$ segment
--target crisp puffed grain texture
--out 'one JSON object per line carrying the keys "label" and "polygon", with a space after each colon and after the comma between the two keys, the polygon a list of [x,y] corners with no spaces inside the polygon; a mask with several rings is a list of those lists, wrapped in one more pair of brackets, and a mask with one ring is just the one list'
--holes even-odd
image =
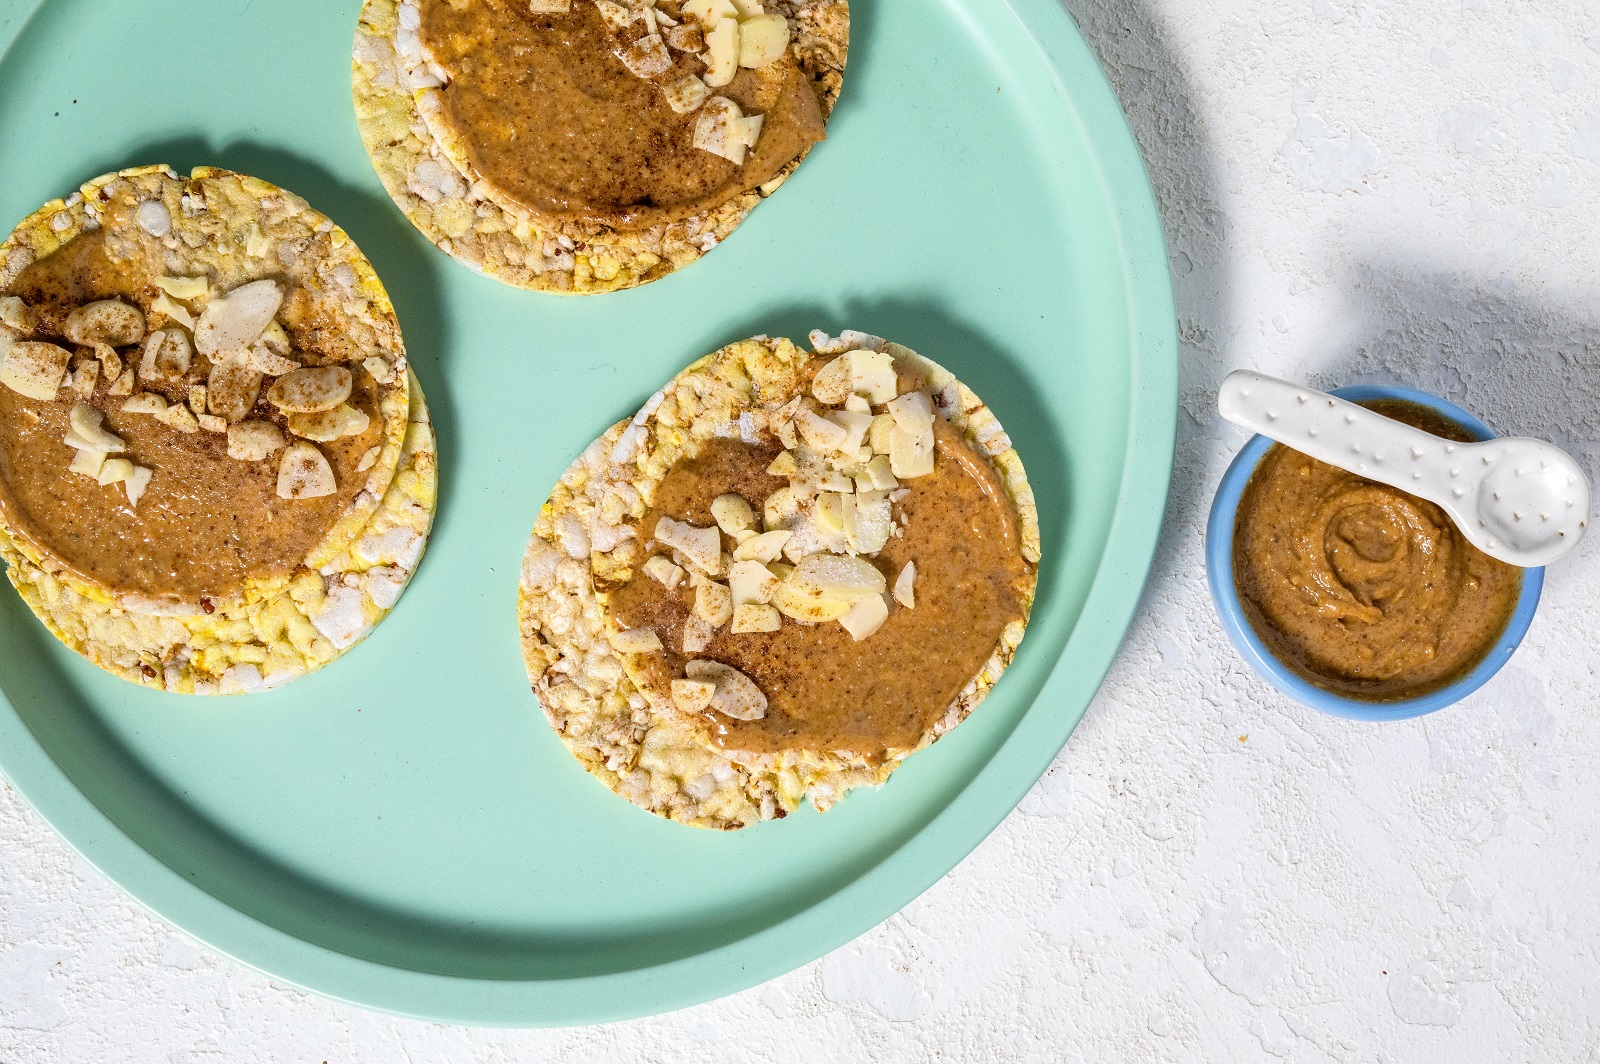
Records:
{"label": "crisp puffed grain texture", "polygon": [[[805,798],[823,812],[854,787],[880,785],[910,755],[955,727],[978,706],[1016,654],[1032,604],[1040,547],[1037,511],[1023,466],[995,415],[949,372],[904,347],[855,333],[833,340],[814,333],[814,353],[783,339],[758,338],[733,344],[692,364],[653,396],[632,420],[613,426],[568,467],[539,514],[524,558],[519,591],[519,618],[524,659],[535,693],[551,726],[582,765],[618,795],[658,815],[703,828],[734,829],[788,814]],[[611,647],[606,593],[631,579],[644,557],[640,527],[656,489],[672,467],[715,436],[761,439],[813,359],[867,346],[893,354],[897,368],[921,379],[940,412],[997,471],[1019,517],[1020,547],[1029,572],[1023,619],[1007,627],[989,659],[918,742],[876,761],[816,749],[757,755],[721,750],[693,718],[672,710],[669,696],[642,688],[635,680],[645,673]]]}
{"label": "crisp puffed grain texture", "polygon": [[[440,140],[439,125],[425,121],[424,109],[437,106],[434,87],[412,88],[396,42],[400,30],[397,0],[364,0],[355,37],[352,66],[353,93],[359,130],[376,172],[395,203],[432,243],[476,271],[521,288],[572,294],[604,293],[651,282],[698,259],[727,237],[762,199],[773,194],[804,159],[804,154],[790,162],[771,181],[711,211],[682,221],[636,230],[577,228],[563,230],[538,222],[516,206],[496,199],[493,189],[469,176],[456,161],[464,157],[458,146]],[[793,29],[790,52],[810,79],[825,118],[830,114],[841,90],[849,40],[849,9],[846,0],[779,0],[768,7],[787,16]]]}

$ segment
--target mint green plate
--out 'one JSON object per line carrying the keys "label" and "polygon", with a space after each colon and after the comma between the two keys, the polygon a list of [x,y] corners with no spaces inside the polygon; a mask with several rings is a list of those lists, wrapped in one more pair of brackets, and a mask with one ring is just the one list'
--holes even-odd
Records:
{"label": "mint green plate", "polygon": [[[441,505],[429,552],[410,590],[375,635],[329,668],[271,694],[216,700],[163,696],[105,676],[57,646],[9,590],[0,595],[0,769],[63,836],[135,897],[203,941],[273,976],[337,998],[403,1014],[484,1025],[574,1024],[666,1011],[746,988],[812,960],[882,921],[946,873],[1014,807],[1067,739],[1108,667],[1141,592],[1163,512],[1177,406],[1175,322],[1159,220],[1131,135],[1092,56],[1055,0],[856,0],[847,84],[824,146],[720,248],[696,265],[633,293],[583,298],[529,295],[470,273],[418,237],[381,190],[357,139],[347,76],[356,0],[10,0],[0,29],[0,228],[99,173],[142,163],[219,164],[296,190],[349,230],[387,283],[434,413],[443,458]],[[543,722],[520,665],[515,608],[518,562],[537,509],[566,463],[692,358],[758,331],[801,338],[813,327],[862,329],[902,341],[950,368],[988,400],[1010,431],[1038,494],[1046,555],[1032,624],[1015,664],[974,717],[871,793],[734,834],[701,832],[641,813],[588,777]]]}

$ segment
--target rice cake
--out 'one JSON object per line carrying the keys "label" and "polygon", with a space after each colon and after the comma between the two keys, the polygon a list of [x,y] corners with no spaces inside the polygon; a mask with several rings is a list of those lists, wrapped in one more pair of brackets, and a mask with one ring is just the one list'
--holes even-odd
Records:
{"label": "rice cake", "polygon": [[[431,431],[407,429],[426,409],[416,402],[393,308],[370,265],[341,229],[293,195],[255,178],[203,167],[186,179],[159,165],[101,177],[29,217],[0,248],[0,545],[29,604],[70,646],[123,676],[179,689],[218,687],[232,665],[265,665],[280,682],[315,667],[355,641],[348,612],[338,621],[307,581],[309,572],[334,606],[354,603],[333,584],[390,560],[374,556],[373,531],[395,520],[394,508],[433,476]],[[297,665],[266,652],[290,627],[275,621],[287,595],[322,619],[324,647],[298,631]],[[393,592],[373,584],[376,599],[392,604],[410,565],[395,570]],[[197,651],[232,639],[239,653],[199,655]],[[227,624],[255,620],[259,644]],[[229,688],[253,687],[237,673]]]}
{"label": "rice cake", "polygon": [[552,727],[584,767],[622,797],[661,816],[698,826],[731,829],[788,814],[805,798],[823,812],[853,787],[880,784],[907,758],[971,714],[1013,658],[1032,608],[1040,546],[1036,509],[1021,461],[993,413],[949,372],[906,348],[855,332],[834,339],[814,332],[811,351],[765,336],[737,343],[695,362],[649,400],[633,420],[615,425],[570,466],[539,513],[523,564],[518,610],[525,662],[536,694]]}
{"label": "rice cake", "polygon": [[[474,269],[518,287],[564,293],[604,293],[649,282],[697,259],[727,237],[761,199],[772,194],[803,160],[838,98],[848,48],[849,14],[847,0],[778,0],[737,5],[696,0],[575,0],[517,6],[498,0],[443,4],[436,0],[365,0],[355,38],[352,74],[358,125],[375,168],[393,200],[431,242]],[[540,122],[553,113],[597,135],[573,137],[561,128],[549,134],[559,151],[537,139]],[[736,73],[721,71],[731,39]]]}

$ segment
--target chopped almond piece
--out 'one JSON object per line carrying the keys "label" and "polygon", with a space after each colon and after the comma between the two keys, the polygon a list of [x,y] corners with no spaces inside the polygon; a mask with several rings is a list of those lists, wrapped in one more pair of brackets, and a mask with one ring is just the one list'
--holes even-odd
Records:
{"label": "chopped almond piece", "polygon": [[704,27],[709,29],[723,19],[737,19],[740,11],[731,0],[686,0],[681,6],[682,14],[697,21]]}
{"label": "chopped almond piece", "polygon": [[647,560],[643,567],[645,573],[660,583],[669,590],[675,590],[682,582],[686,575],[685,570],[668,559],[660,555],[656,555]]}
{"label": "chopped almond piece", "polygon": [[924,433],[932,429],[934,415],[931,400],[926,393],[919,391],[906,393],[888,403],[888,412],[894,417],[896,426],[909,435],[920,437]]}
{"label": "chopped almond piece", "polygon": [[712,683],[716,686],[710,707],[715,711],[736,720],[756,720],[765,716],[768,704],[766,697],[752,680],[737,669],[719,662],[698,659],[687,662],[685,669],[689,679]]}
{"label": "chopped almond piece", "polygon": [[728,583],[735,608],[745,604],[764,604],[769,602],[780,581],[764,564],[756,561],[736,561],[729,569]]}
{"label": "chopped almond piece", "polygon": [[120,409],[124,413],[159,415],[165,412],[168,406],[166,399],[162,395],[155,393],[140,393],[125,400]]}
{"label": "chopped almond piece", "polygon": [[83,361],[72,373],[70,382],[71,390],[81,398],[86,399],[92,395],[101,369],[99,361]]}
{"label": "chopped almond piece", "polygon": [[184,300],[192,300],[203,297],[209,293],[209,279],[204,276],[187,277],[161,276],[154,280],[154,285],[163,292],[175,299]]}
{"label": "chopped almond piece", "polygon": [[107,380],[118,378],[123,374],[123,360],[116,350],[109,344],[99,343],[94,345],[95,356],[100,362],[103,373]]}
{"label": "chopped almond piece", "polygon": [[918,437],[905,432],[897,426],[891,431],[890,452],[891,470],[896,477],[908,479],[931,474],[934,470],[934,455],[935,437],[931,427]]}
{"label": "chopped almond piece", "polygon": [[136,508],[153,476],[152,470],[145,467],[135,466],[122,483],[130,505]]}
{"label": "chopped almond piece", "polygon": [[769,466],[766,471],[770,475],[778,477],[787,477],[792,476],[799,472],[799,466],[792,452],[787,450],[779,453]]}
{"label": "chopped almond piece", "polygon": [[74,437],[88,445],[77,449],[97,450],[112,453],[123,451],[125,447],[124,441],[102,428],[103,414],[98,409],[86,403],[80,402],[75,404],[69,413],[69,424],[71,428],[68,439],[69,445],[75,446]]}
{"label": "chopped almond piece", "polygon": [[708,581],[697,586],[694,605],[694,613],[715,628],[720,628],[732,617],[733,601],[730,590],[727,585],[712,581]]}
{"label": "chopped almond piece", "polygon": [[126,366],[107,391],[108,396],[126,396],[131,394],[134,386],[135,378],[135,373],[132,366]]}
{"label": "chopped almond piece", "polygon": [[353,376],[349,370],[341,365],[298,369],[284,375],[274,382],[267,394],[268,401],[283,412],[296,414],[312,414],[334,409],[347,400],[353,390]]}
{"label": "chopped almond piece", "polygon": [[[670,47],[679,51],[696,54],[704,50],[705,46],[704,32],[699,24],[691,22],[671,28],[665,35],[665,40]],[[700,82],[703,89],[705,83]],[[699,78],[694,78],[697,83]]]}
{"label": "chopped almond piece", "polygon": [[704,619],[695,614],[691,613],[685,622],[682,640],[682,649],[685,654],[692,654],[704,651],[710,644],[715,634],[715,629]]}
{"label": "chopped almond piece", "polygon": [[778,632],[781,627],[781,615],[774,607],[764,604],[749,603],[736,605],[730,627],[731,635]]}
{"label": "chopped almond piece", "polygon": [[902,569],[893,586],[893,596],[901,605],[908,609],[914,608],[914,586],[916,570],[914,561],[908,561]]}
{"label": "chopped almond piece", "polygon": [[107,453],[102,451],[82,450],[77,450],[67,469],[72,472],[97,479],[102,467],[107,459]]}
{"label": "chopped almond piece", "polygon": [[[680,114],[687,114],[693,112],[705,102],[709,95],[709,89],[701,79],[693,75],[688,75],[663,86],[663,97],[674,112]],[[695,34],[699,32],[698,27],[693,27]]]}
{"label": "chopped almond piece", "polygon": [[871,491],[846,497],[852,501],[844,510],[844,531],[852,550],[862,554],[875,555],[886,545],[893,527],[890,504],[885,491]]}
{"label": "chopped almond piece", "polygon": [[139,342],[145,335],[145,316],[136,308],[115,298],[95,301],[77,308],[68,315],[64,330],[69,340],[83,346],[92,346],[97,343],[106,343],[114,347],[130,345]]}
{"label": "chopped almond piece", "polygon": [[169,297],[164,291],[157,294],[151,305],[151,309],[184,328],[192,331],[196,325],[196,320],[189,310]]}
{"label": "chopped almond piece", "polygon": [[287,420],[289,431],[295,435],[318,442],[328,442],[348,436],[359,435],[367,430],[370,424],[370,415],[345,403],[333,409],[312,414],[290,414]]}
{"label": "chopped almond piece", "polygon": [[755,536],[739,545],[733,553],[734,558],[741,561],[753,561],[767,563],[776,561],[781,555],[784,546],[793,534],[790,530],[776,529]]}
{"label": "chopped almond piece", "polygon": [[197,414],[197,422],[203,431],[219,433],[226,433],[229,427],[226,419],[207,413]]}
{"label": "chopped almond piece", "polygon": [[14,391],[29,398],[45,401],[54,399],[66,374],[71,355],[66,349],[50,343],[33,341],[17,341],[10,344],[0,368],[0,382]]}
{"label": "chopped almond piece", "polygon": [[286,440],[281,430],[270,422],[250,420],[237,422],[227,427],[227,452],[230,458],[242,461],[262,461],[285,446]]}
{"label": "chopped almond piece", "polygon": [[336,489],[336,481],[327,459],[314,444],[296,441],[286,448],[280,463],[276,492],[280,498],[295,500],[320,497],[333,494]]}
{"label": "chopped almond piece", "polygon": [[894,476],[892,470],[891,460],[888,455],[877,455],[867,463],[865,469],[866,475],[875,490],[893,490],[899,487],[898,482]]}
{"label": "chopped almond piece", "polygon": [[843,409],[854,412],[871,414],[871,404],[861,395],[852,393],[846,397]]}
{"label": "chopped almond piece", "polygon": [[195,327],[194,345],[199,352],[211,358],[243,351],[260,338],[282,304],[285,292],[276,281],[259,280],[244,284],[213,300],[204,308]]}
{"label": "chopped almond piece", "polygon": [[735,18],[722,18],[710,27],[706,35],[706,48],[705,57],[707,68],[703,75],[706,84],[714,88],[728,85],[737,73],[740,48],[740,26]]}
{"label": "chopped almond piece", "polygon": [[132,462],[126,459],[117,458],[103,460],[97,476],[98,483],[103,487],[122,482],[130,476],[135,468]]}
{"label": "chopped almond piece", "polygon": [[663,645],[656,631],[650,628],[639,628],[620,631],[610,636],[610,646],[619,653],[632,654],[654,653],[660,651]]}
{"label": "chopped almond piece", "polygon": [[781,14],[758,14],[744,20],[739,26],[739,66],[746,68],[763,68],[783,57],[789,45],[790,33],[787,21]]}
{"label": "chopped almond piece", "polygon": [[638,19],[638,14],[628,6],[611,0],[595,0],[595,5],[604,20],[615,30],[621,30],[626,28]]}
{"label": "chopped almond piece", "polygon": [[886,414],[881,414],[875,416],[868,434],[868,441],[874,454],[888,456],[891,442],[890,433],[895,427],[895,421],[892,415]]}
{"label": "chopped almond piece", "polygon": [[191,411],[197,415],[205,413],[207,408],[206,385],[192,385],[187,388],[186,395],[187,403]]}
{"label": "chopped almond piece", "polygon": [[723,494],[713,500],[710,508],[719,528],[731,536],[740,531],[750,529],[754,524],[754,514],[749,502],[737,494]]}
{"label": "chopped almond piece", "polygon": [[664,516],[658,520],[653,537],[665,546],[678,551],[696,567],[708,575],[718,575],[721,570],[721,543],[719,530],[715,527],[699,528]]}
{"label": "chopped almond piece", "polygon": [[258,401],[263,375],[253,368],[244,356],[235,356],[213,364],[207,380],[209,412],[222,417],[229,422],[239,421],[247,417]]}
{"label": "chopped almond piece", "polygon": [[168,425],[177,431],[184,433],[191,433],[199,431],[199,424],[194,414],[187,405],[172,404],[164,411],[155,415],[155,419]]}
{"label": "chopped almond piece", "polygon": [[777,490],[767,497],[763,505],[763,525],[767,532],[779,530],[792,522],[799,515],[800,503],[796,490],[791,486],[787,486]]}
{"label": "chopped almond piece", "polygon": [[144,380],[179,380],[188,372],[192,361],[193,349],[188,335],[180,328],[151,331],[145,342],[138,372],[139,377]]}
{"label": "chopped almond piece", "polygon": [[848,430],[833,421],[819,416],[808,409],[802,409],[794,419],[801,436],[808,446],[825,453],[839,450],[848,438]]}
{"label": "chopped almond piece", "polygon": [[560,14],[570,12],[570,0],[529,0],[529,7],[532,14]]}
{"label": "chopped almond piece", "polygon": [[697,713],[709,708],[715,691],[715,684],[710,681],[682,679],[674,679],[670,686],[673,701],[676,707],[682,711],[692,713]]}
{"label": "chopped almond piece", "polygon": [[661,36],[652,32],[616,50],[615,54],[634,76],[647,80],[656,78],[672,69],[673,61]]}
{"label": "chopped almond piece", "polygon": [[839,617],[839,622],[851,635],[855,641],[864,640],[876,632],[888,617],[888,607],[881,593],[863,596],[845,613]]}
{"label": "chopped almond piece", "polygon": [[828,420],[841,427],[845,432],[844,440],[835,449],[845,454],[853,454],[860,450],[873,421],[873,416],[869,413],[846,410],[835,410],[828,414]]}
{"label": "chopped almond piece", "polygon": [[825,532],[835,533],[844,532],[843,502],[844,496],[836,492],[822,492],[818,496],[814,513],[817,526]]}

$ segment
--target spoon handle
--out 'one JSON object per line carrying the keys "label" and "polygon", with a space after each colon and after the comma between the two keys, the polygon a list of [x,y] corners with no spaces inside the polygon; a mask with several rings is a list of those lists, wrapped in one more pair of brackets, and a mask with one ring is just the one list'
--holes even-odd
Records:
{"label": "spoon handle", "polygon": [[1229,421],[1277,441],[1318,460],[1433,501],[1454,511],[1460,497],[1438,474],[1443,462],[1465,445],[1454,443],[1329,394],[1245,370],[1231,372],[1221,387],[1218,400],[1220,413]]}

